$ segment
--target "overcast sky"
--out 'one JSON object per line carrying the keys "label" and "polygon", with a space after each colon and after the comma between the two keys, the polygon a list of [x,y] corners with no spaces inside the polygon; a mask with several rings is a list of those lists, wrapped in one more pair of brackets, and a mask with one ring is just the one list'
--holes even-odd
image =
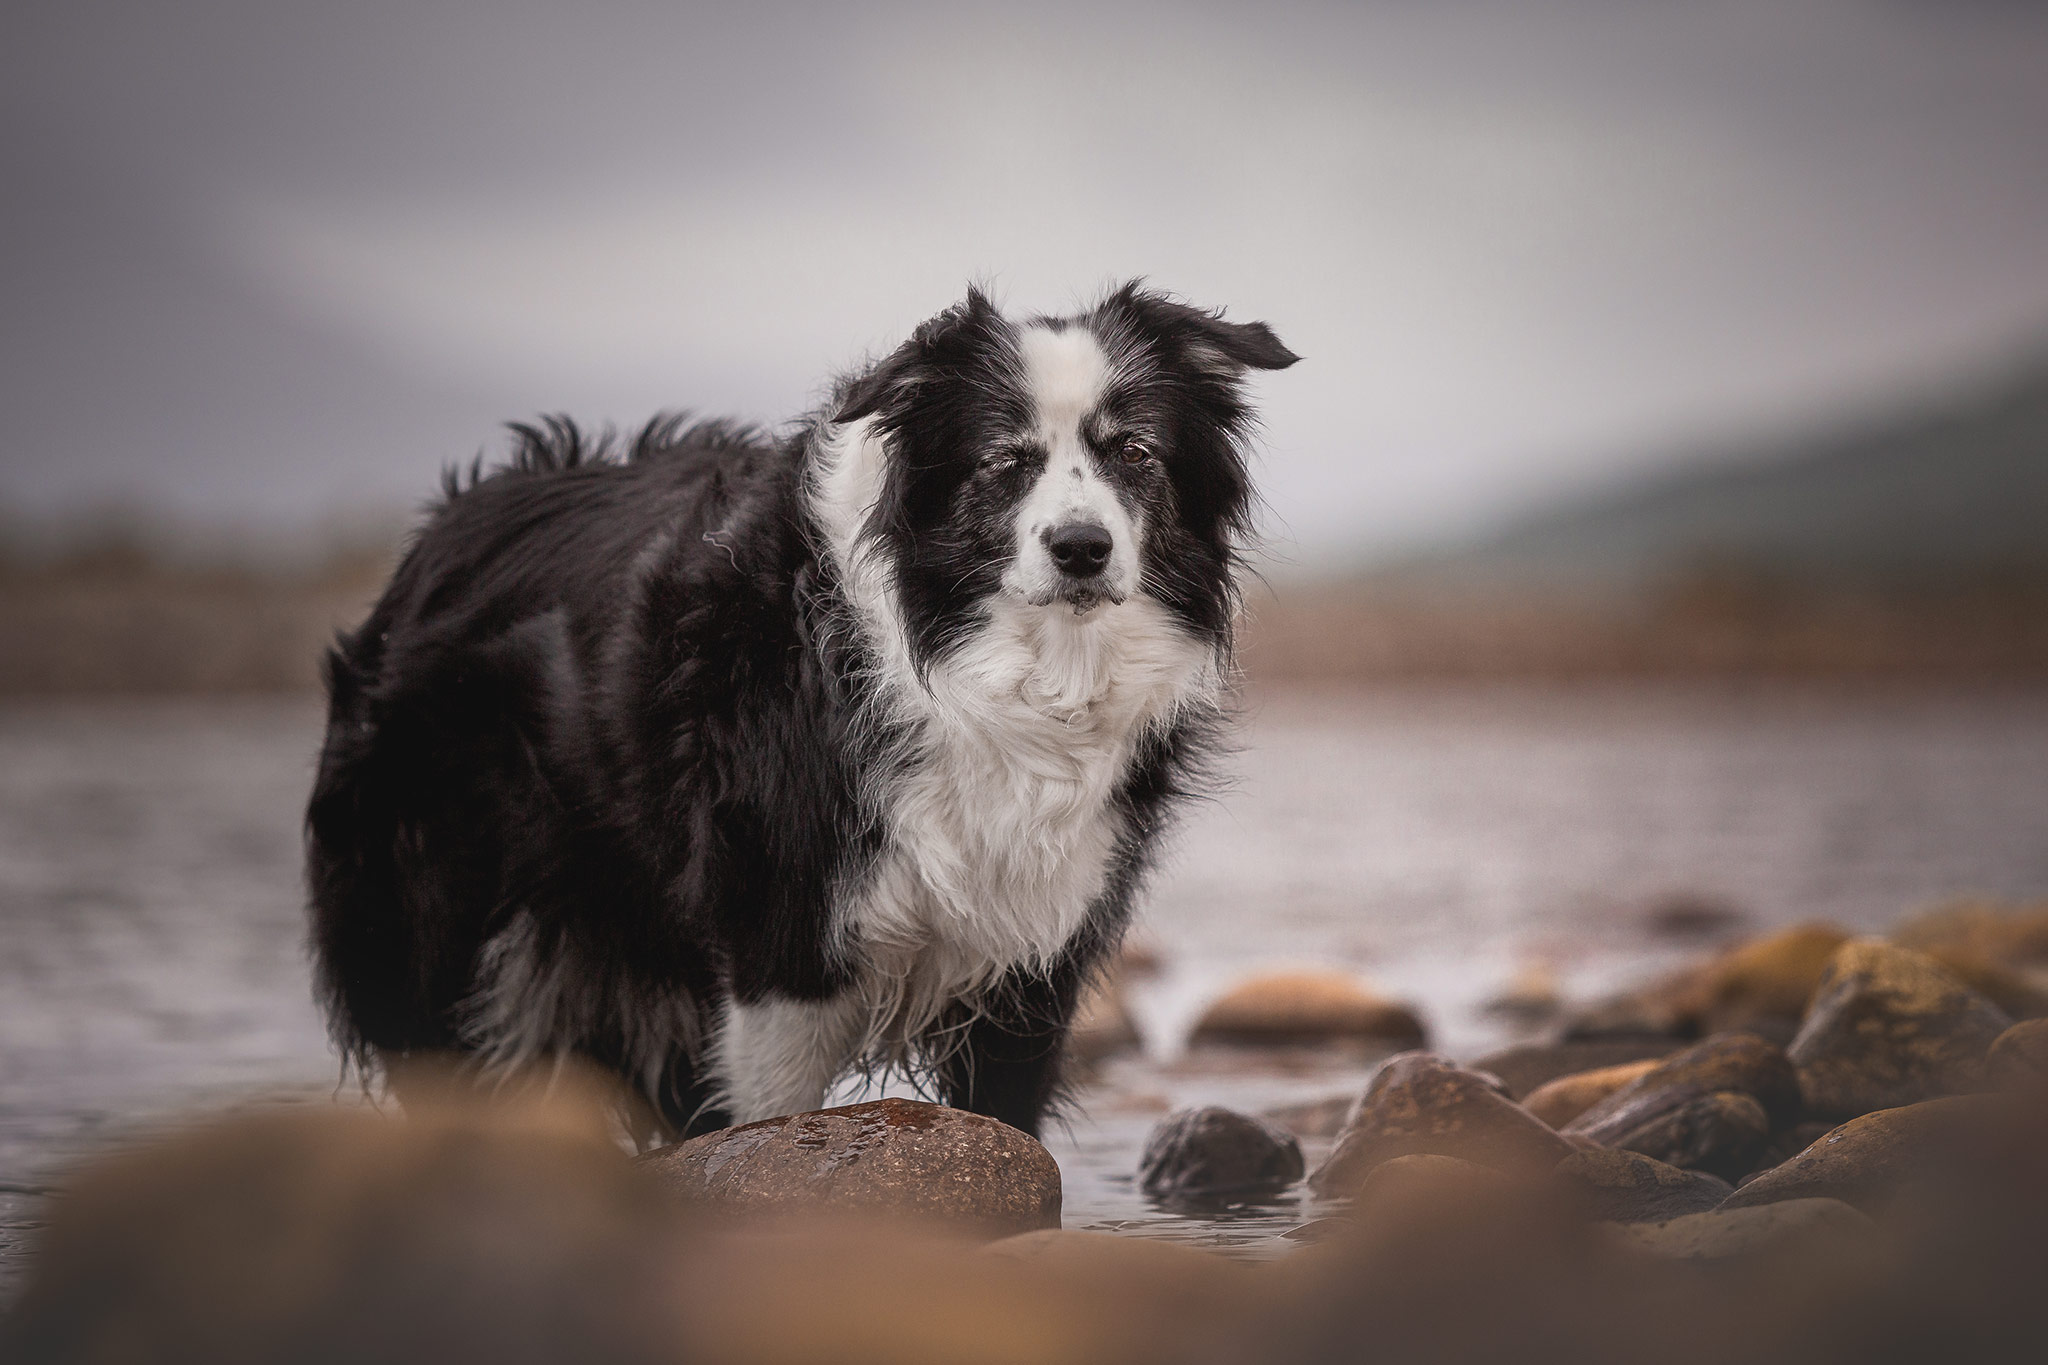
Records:
{"label": "overcast sky", "polygon": [[2,507],[36,518],[125,504],[202,525],[295,527],[417,500],[441,464],[493,442],[496,422],[549,409],[630,423],[671,405],[779,421],[809,404],[827,373],[883,348],[980,277],[1016,310],[1062,309],[1134,273],[1240,318],[1266,318],[1305,363],[1261,382],[1269,435],[1264,484],[1283,550],[1311,562],[1453,531],[1759,429],[1782,428],[1926,388],[2048,336],[2048,6],[1957,0],[1762,0],[1756,4],[1530,0],[1241,5],[932,6],[420,3],[237,4],[14,0],[0,47]]}

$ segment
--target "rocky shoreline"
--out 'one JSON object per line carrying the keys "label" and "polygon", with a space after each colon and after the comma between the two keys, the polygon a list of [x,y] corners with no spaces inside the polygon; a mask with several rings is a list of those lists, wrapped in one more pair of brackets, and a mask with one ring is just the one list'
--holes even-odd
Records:
{"label": "rocky shoreline", "polygon": [[[1045,1147],[1002,1123],[894,1097],[715,1132],[629,1160],[575,1086],[393,1116],[318,1107],[245,1115],[99,1162],[62,1194],[5,1340],[21,1359],[300,1359],[314,1340],[363,1345],[325,1358],[433,1359],[418,1343],[455,1340],[503,1360],[1272,1360],[1528,1358],[1799,1361],[2011,1358],[2015,1343],[2048,1341],[2040,1236],[2048,1220],[2048,911],[1976,908],[1920,917],[1881,940],[1806,925],[1737,945],[1634,991],[1559,1014],[1547,1037],[1462,1061],[1420,1049],[1427,1023],[1413,1011],[1325,972],[1270,975],[1226,991],[1193,1030],[1212,1047],[1396,1047],[1362,1092],[1258,1114],[1198,1105],[1158,1121],[1131,1178],[1163,1210],[1308,1196],[1316,1213],[1281,1239],[1293,1252],[1260,1260],[1061,1226],[1062,1173]],[[1131,1046],[1113,981],[1092,1009],[1097,1057]],[[152,1349],[108,1354],[113,1339],[153,1342]]]}

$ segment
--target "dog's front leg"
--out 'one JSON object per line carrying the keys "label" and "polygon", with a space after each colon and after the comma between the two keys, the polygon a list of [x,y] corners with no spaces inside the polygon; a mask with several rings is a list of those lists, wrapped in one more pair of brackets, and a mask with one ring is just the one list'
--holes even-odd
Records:
{"label": "dog's front leg", "polygon": [[717,1087],[734,1125],[821,1108],[828,1088],[850,1067],[867,1021],[867,1011],[857,991],[848,991],[823,1000],[801,1000],[771,996],[745,1004],[735,999],[728,1004],[715,1045]]}
{"label": "dog's front leg", "polygon": [[1011,972],[975,1009],[962,1008],[966,1019],[940,1066],[939,1088],[948,1104],[999,1120],[1037,1137],[1044,1117],[1060,1096],[1062,1063],[1069,1026],[1076,1007],[1082,973],[1071,960],[1063,960],[1046,973]]}

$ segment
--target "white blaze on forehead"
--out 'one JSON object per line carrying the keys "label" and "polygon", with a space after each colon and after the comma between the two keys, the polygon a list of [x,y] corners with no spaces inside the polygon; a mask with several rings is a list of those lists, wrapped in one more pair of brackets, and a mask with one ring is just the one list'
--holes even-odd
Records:
{"label": "white blaze on forehead", "polygon": [[1051,442],[1076,435],[1082,418],[1099,403],[1110,376],[1111,364],[1093,334],[1084,327],[1070,327],[1059,332],[1046,327],[1030,327],[1019,338],[1019,351],[1028,389],[1035,404],[1041,437]]}
{"label": "white blaze on forehead", "polygon": [[1081,428],[1084,419],[1099,405],[1112,378],[1112,364],[1095,337],[1084,327],[1055,330],[1039,326],[1026,329],[1017,342],[1024,380],[1034,406],[1037,437],[1045,449],[1045,463],[1035,483],[1016,509],[1015,558],[1004,577],[1005,588],[1029,602],[1048,606],[1064,589],[1065,579],[1049,553],[1046,536],[1059,526],[1075,523],[1097,526],[1110,534],[1113,549],[1095,585],[1112,602],[1122,603],[1136,589],[1139,579],[1138,548],[1141,524],[1100,474]]}

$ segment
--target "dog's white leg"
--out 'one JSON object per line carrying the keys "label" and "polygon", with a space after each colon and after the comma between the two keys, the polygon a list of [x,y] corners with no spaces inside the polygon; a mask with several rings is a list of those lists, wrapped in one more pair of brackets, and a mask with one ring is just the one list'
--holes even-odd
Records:
{"label": "dog's white leg", "polygon": [[818,1109],[829,1087],[849,1067],[866,1028],[868,1008],[856,990],[824,1001],[769,999],[750,1004],[729,1003],[715,1048],[720,1087],[734,1125]]}

